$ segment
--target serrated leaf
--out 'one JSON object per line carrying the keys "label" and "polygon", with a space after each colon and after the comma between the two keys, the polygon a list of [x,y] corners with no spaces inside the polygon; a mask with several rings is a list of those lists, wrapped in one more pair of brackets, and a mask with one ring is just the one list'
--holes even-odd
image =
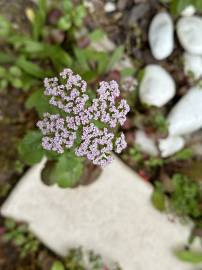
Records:
{"label": "serrated leaf", "polygon": [[24,137],[18,146],[18,150],[20,157],[26,164],[31,165],[35,164],[41,161],[42,157],[43,157],[44,153],[41,143],[42,135],[40,131],[29,131]]}

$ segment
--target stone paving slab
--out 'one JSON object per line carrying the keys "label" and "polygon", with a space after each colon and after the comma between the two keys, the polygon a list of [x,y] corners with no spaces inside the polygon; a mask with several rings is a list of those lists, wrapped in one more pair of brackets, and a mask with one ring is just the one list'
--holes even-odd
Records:
{"label": "stone paving slab", "polygon": [[172,251],[176,246],[185,244],[189,233],[189,229],[182,225],[170,222],[167,216],[160,213],[151,207],[150,198],[153,189],[149,184],[145,182],[130,169],[119,160],[116,157],[114,162],[104,169],[103,173],[96,182],[89,186],[72,189],[61,189],[55,186],[49,187],[45,186],[40,180],[40,172],[43,164],[36,165],[26,173],[3,206],[1,212],[4,216],[13,218],[19,221],[23,221],[28,223],[31,229],[41,240],[44,244],[56,253],[64,256],[69,248],[74,247],[83,246],[88,249],[92,249],[106,258],[111,260],[118,261],[124,270],[196,270],[190,265],[184,264],[180,262],[173,256]]}

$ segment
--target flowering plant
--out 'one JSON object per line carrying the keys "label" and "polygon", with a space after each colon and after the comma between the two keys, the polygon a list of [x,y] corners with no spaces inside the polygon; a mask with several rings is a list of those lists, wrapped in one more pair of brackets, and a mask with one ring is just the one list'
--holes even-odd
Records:
{"label": "flowering plant", "polygon": [[79,75],[75,75],[70,69],[64,69],[59,78],[45,78],[44,82],[45,88],[44,94],[50,97],[49,103],[59,109],[59,114],[53,114],[45,113],[43,120],[38,121],[37,125],[43,134],[42,145],[45,150],[52,150],[62,155],[66,150],[71,149],[77,157],[85,157],[91,161],[96,165],[103,167],[113,160],[111,153],[113,150],[118,154],[127,146],[123,132],[117,136],[118,125],[123,125],[126,119],[126,115],[129,111],[129,107],[127,103],[124,99],[119,99],[120,92],[118,85],[115,81],[105,82],[101,82],[97,91],[97,97],[91,100],[87,90],[87,84]]}

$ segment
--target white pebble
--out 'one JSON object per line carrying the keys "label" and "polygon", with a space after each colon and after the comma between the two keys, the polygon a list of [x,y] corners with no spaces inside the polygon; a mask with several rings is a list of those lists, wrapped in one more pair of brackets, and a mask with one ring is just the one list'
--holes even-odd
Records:
{"label": "white pebble", "polygon": [[150,26],[149,33],[149,41],[151,49],[153,55],[157,60],[161,60],[167,58],[172,52],[174,48],[174,29],[173,22],[171,17],[168,13],[164,12],[157,14],[153,19]]}
{"label": "white pebble", "polygon": [[169,130],[169,134],[172,136],[176,136],[189,134],[198,130],[202,128],[202,89],[198,87],[194,87],[189,90],[187,94],[181,98],[179,102],[173,108],[168,116]]}
{"label": "white pebble", "polygon": [[146,104],[151,105],[158,107],[162,107],[163,106],[171,100],[175,94],[176,90],[175,83],[172,77],[171,76],[165,69],[158,65],[148,65],[145,69],[145,71],[143,79],[140,85],[140,98],[141,102]]}
{"label": "white pebble", "polygon": [[181,13],[182,16],[191,16],[195,14],[196,10],[194,6],[192,5],[188,5],[190,6],[185,7]]}
{"label": "white pebble", "polygon": [[158,155],[158,151],[157,147],[155,143],[144,131],[138,130],[135,134],[135,144],[137,144],[139,146],[143,153],[150,154],[148,155],[156,156]]}
{"label": "white pebble", "polygon": [[202,56],[190,54],[189,53],[185,53],[184,56],[184,70],[185,74],[189,75],[190,71],[194,77],[195,79],[199,79],[202,75]]}
{"label": "white pebble", "polygon": [[180,42],[183,48],[188,52],[192,54],[197,54],[201,55],[202,53],[202,20],[200,17],[196,16],[192,16],[190,17],[184,17],[179,20],[177,24],[177,34]]}
{"label": "white pebble", "polygon": [[110,13],[115,11],[116,9],[116,7],[114,3],[108,2],[107,2],[104,7],[105,11],[105,12]]}
{"label": "white pebble", "polygon": [[165,158],[171,156],[182,149],[184,148],[185,142],[184,138],[180,137],[169,137],[165,139],[160,139],[159,142],[159,147],[161,154],[161,156]]}

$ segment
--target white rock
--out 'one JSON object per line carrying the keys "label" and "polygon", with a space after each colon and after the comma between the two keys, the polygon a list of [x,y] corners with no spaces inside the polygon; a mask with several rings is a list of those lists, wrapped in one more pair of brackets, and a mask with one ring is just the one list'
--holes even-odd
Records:
{"label": "white rock", "polygon": [[161,60],[167,58],[172,52],[174,48],[174,29],[173,22],[171,17],[168,13],[164,12],[157,14],[153,19],[150,26],[149,33],[149,41],[151,49],[153,55],[157,60]]}
{"label": "white rock", "polygon": [[196,131],[202,128],[202,89],[198,87],[194,87],[189,90],[187,94],[180,99],[180,100],[174,107],[171,111],[168,116],[169,130],[169,134],[172,136],[185,135]]}
{"label": "white rock", "polygon": [[116,5],[115,4],[111,2],[107,2],[104,7],[105,11],[105,12],[110,13],[116,10]]}
{"label": "white rock", "polygon": [[202,56],[190,54],[189,53],[185,53],[184,56],[184,70],[185,74],[189,75],[190,71],[192,73],[195,79],[199,79],[202,75]]}
{"label": "white rock", "polygon": [[191,16],[195,14],[196,10],[194,6],[193,5],[189,5],[183,9],[181,13],[182,16]]}
{"label": "white rock", "polygon": [[194,54],[201,55],[202,53],[202,20],[200,17],[196,16],[193,16],[189,17],[184,17],[180,18],[177,24],[177,32],[179,40],[183,48],[188,52]]}
{"label": "white rock", "polygon": [[140,85],[140,99],[142,103],[145,103],[149,105],[153,105],[157,107],[161,107],[163,106],[172,99],[175,94],[176,89],[174,80],[171,76],[165,69],[158,65],[148,65],[145,69],[144,77]]}
{"label": "white rock", "polygon": [[145,182],[119,160],[115,157],[115,161],[104,169],[103,173],[95,183],[89,186],[72,189],[61,189],[55,186],[49,187],[45,186],[40,180],[41,164],[34,167],[24,176],[3,206],[1,211],[4,216],[15,218],[17,220],[27,222],[30,228],[43,242],[48,247],[60,255],[66,255],[68,248],[82,246],[87,249],[91,249],[105,257],[115,261],[119,262],[123,270],[162,270],[162,265],[164,270],[190,270],[190,265],[182,262],[174,256],[172,250],[178,246],[184,245],[187,241],[190,231],[190,227],[183,226],[177,221],[174,223],[169,221],[167,216],[154,209],[150,200],[152,192],[152,186]]}
{"label": "white rock", "polygon": [[138,130],[135,134],[135,144],[139,145],[141,150],[145,153],[150,155],[157,156],[158,154],[158,150],[156,145],[154,141],[149,137],[148,136],[144,131]]}
{"label": "white rock", "polygon": [[169,137],[165,139],[160,139],[159,142],[159,147],[161,154],[162,157],[168,157],[174,154],[184,148],[185,142],[184,138],[180,137]]}

